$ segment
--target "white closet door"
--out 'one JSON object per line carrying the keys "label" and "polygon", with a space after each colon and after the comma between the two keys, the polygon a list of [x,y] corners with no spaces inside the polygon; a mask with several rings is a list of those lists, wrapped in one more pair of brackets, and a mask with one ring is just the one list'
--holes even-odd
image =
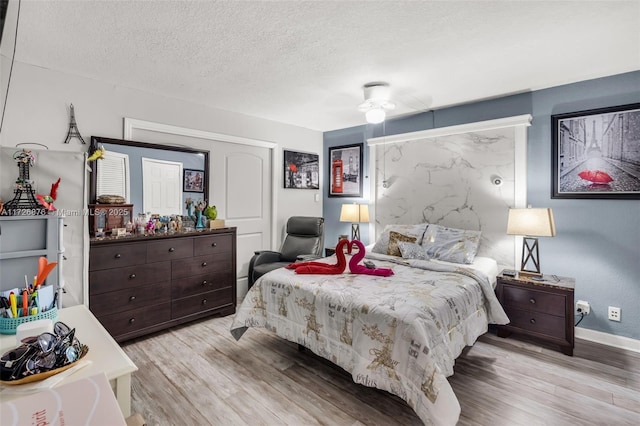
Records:
{"label": "white closet door", "polygon": [[163,215],[182,214],[182,163],[146,158],[142,157],[143,184],[143,211],[156,213]]}
{"label": "white closet door", "polygon": [[218,207],[218,211],[223,213],[227,225],[237,227],[237,276],[239,280],[246,281],[249,262],[255,251],[271,248],[271,213],[272,209],[271,178],[271,149],[261,147],[215,141],[211,150],[211,169],[210,204],[214,204]]}

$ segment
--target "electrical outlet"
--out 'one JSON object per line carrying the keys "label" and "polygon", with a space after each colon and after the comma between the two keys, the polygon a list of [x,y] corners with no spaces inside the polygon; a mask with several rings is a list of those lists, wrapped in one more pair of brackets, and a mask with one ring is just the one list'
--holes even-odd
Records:
{"label": "electrical outlet", "polygon": [[621,320],[621,310],[619,307],[615,307],[609,306],[608,309],[608,319],[614,321],[620,322]]}
{"label": "electrical outlet", "polygon": [[590,307],[589,302],[581,300],[580,300],[576,302],[576,310],[577,312],[582,314],[587,315],[590,313]]}

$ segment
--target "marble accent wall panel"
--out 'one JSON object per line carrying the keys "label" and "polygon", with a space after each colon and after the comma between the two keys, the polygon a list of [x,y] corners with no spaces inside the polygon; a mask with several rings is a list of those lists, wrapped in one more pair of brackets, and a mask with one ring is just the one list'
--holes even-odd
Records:
{"label": "marble accent wall panel", "polygon": [[[451,227],[482,231],[482,236],[478,256],[494,257],[501,267],[514,268],[514,237],[506,235],[508,208],[515,204],[514,185],[514,154],[515,132],[513,128],[503,128],[473,133],[469,133],[422,139],[412,141],[378,145],[375,150],[376,178],[375,188],[376,202],[376,235],[380,233],[386,224],[407,224],[427,222]],[[493,177],[499,177],[503,183],[496,185],[493,181]]]}

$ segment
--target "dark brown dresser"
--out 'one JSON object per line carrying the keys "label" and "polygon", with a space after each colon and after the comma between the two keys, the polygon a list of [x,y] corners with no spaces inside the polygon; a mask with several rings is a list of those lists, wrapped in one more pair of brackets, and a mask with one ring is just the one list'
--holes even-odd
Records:
{"label": "dark brown dresser", "polygon": [[572,357],[574,345],[574,296],[575,280],[571,278],[552,275],[546,275],[544,280],[536,280],[525,276],[511,277],[500,274],[497,278],[496,294],[510,320],[508,325],[498,326],[497,332],[499,337],[508,337],[512,332],[526,334],[559,345],[562,352]]}
{"label": "dark brown dresser", "polygon": [[89,265],[89,308],[108,331],[119,342],[207,316],[224,316],[235,313],[236,301],[236,228],[231,227],[180,234],[98,239],[92,239],[90,244]]}

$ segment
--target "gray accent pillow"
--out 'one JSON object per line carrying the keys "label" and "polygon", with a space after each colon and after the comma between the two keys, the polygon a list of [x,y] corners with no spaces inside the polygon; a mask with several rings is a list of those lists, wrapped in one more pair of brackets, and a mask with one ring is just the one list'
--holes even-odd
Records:
{"label": "gray accent pillow", "polygon": [[411,237],[415,237],[418,244],[422,243],[423,235],[427,228],[426,222],[421,224],[407,225],[402,225],[394,224],[385,226],[384,230],[379,237],[371,251],[375,253],[386,254],[388,253],[390,233],[392,231]]}
{"label": "gray accent pillow", "polygon": [[471,264],[476,256],[480,242],[481,231],[476,231],[452,228],[438,225],[430,224],[425,232],[422,244],[427,256],[430,258],[456,263],[462,263]]}
{"label": "gray accent pillow", "polygon": [[441,260],[454,263],[463,263],[468,264],[472,263],[477,253],[481,232],[451,228],[430,224],[425,232],[422,245],[408,242],[399,242],[398,247],[403,258],[408,259],[428,260],[433,259]]}

